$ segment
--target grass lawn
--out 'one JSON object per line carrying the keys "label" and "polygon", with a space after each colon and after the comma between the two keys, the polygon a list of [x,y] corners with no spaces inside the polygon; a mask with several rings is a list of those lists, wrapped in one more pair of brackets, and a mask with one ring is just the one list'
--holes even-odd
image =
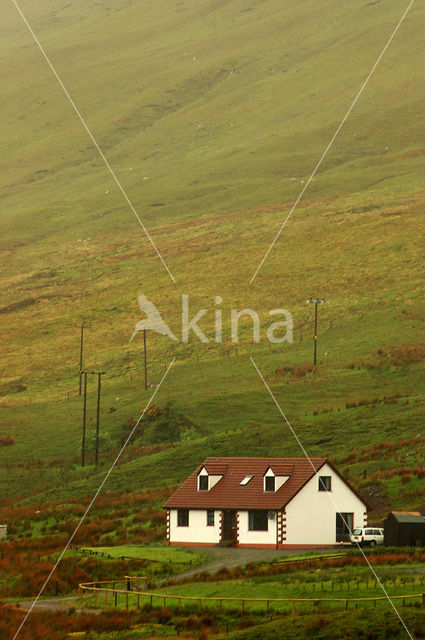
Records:
{"label": "grass lawn", "polygon": [[[346,606],[337,599],[380,598],[386,595],[380,585],[375,585],[374,578],[367,569],[355,569],[347,567],[343,571],[335,569],[302,571],[270,577],[245,577],[239,580],[225,580],[172,585],[159,589],[151,589],[150,593],[158,594],[152,598],[153,607],[170,606],[177,606],[179,597],[183,598],[180,605],[190,609],[199,607],[199,598],[207,598],[202,604],[203,608],[217,609],[220,605],[219,601],[223,598],[222,607],[231,610],[242,607],[241,600],[246,600],[245,611],[263,613],[267,606],[265,602],[249,602],[249,599],[308,599],[305,603],[301,602],[297,603],[297,609],[304,611],[314,610],[317,605],[317,600],[323,600],[323,609],[339,609]],[[408,605],[415,606],[422,602],[424,575],[415,575],[411,565],[409,574],[404,573],[397,575],[395,571],[387,572],[384,567],[379,567],[378,574],[389,596],[404,596],[417,594],[417,598],[407,599]],[[286,611],[292,608],[292,602],[276,602],[271,605],[274,611]],[[126,606],[127,596],[119,593],[117,602],[119,607]],[[137,597],[129,592],[128,597],[129,606],[136,607]],[[150,603],[150,595],[140,595],[141,606]],[[377,600],[377,605],[388,606],[388,600]],[[373,601],[360,606],[374,607]],[[326,599],[336,600],[324,603]],[[191,598],[184,601],[184,597]]]}
{"label": "grass lawn", "polygon": [[157,547],[125,545],[116,545],[118,546],[96,547],[84,547],[85,549],[107,554],[113,558],[119,558],[124,557],[149,560],[154,562],[191,564],[195,566],[205,560],[202,554],[189,550],[181,549],[173,547]]}

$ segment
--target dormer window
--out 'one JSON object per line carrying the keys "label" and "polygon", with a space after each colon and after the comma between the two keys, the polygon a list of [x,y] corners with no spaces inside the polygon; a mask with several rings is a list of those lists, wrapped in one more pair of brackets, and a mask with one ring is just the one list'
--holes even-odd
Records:
{"label": "dormer window", "polygon": [[270,466],[264,476],[263,487],[263,492],[276,493],[282,487],[285,482],[289,479],[292,468],[289,468],[288,465],[277,465],[272,468]]}
{"label": "dormer window", "polygon": [[221,479],[224,473],[223,467],[222,465],[218,466],[218,465],[211,464],[208,468],[203,466],[198,474],[197,479],[197,491],[206,491],[210,492]]}
{"label": "dormer window", "polygon": [[199,482],[198,489],[201,491],[208,491],[209,487],[209,484],[208,479],[209,481],[208,475],[200,475],[199,478]]}
{"label": "dormer window", "polygon": [[244,486],[248,484],[253,477],[252,475],[247,475],[249,476],[245,476],[243,480],[239,483],[241,485],[239,486]]}
{"label": "dormer window", "polygon": [[268,492],[275,492],[275,477],[273,476],[266,476],[265,479],[265,491]]}

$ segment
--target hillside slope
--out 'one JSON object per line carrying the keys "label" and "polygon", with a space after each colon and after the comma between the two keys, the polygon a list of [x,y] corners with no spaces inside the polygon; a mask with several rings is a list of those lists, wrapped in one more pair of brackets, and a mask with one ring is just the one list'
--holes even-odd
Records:
{"label": "hillside slope", "polygon": [[[425,384],[423,276],[423,164],[425,137],[422,113],[425,87],[418,59],[425,50],[421,29],[425,8],[414,5],[256,280],[250,284],[253,273],[406,7],[392,0],[374,2],[265,0],[248,6],[242,0],[186,2],[106,0],[92,4],[54,0],[27,0],[21,8],[178,282],[173,284],[12,4],[1,7],[0,68],[3,76],[0,239],[2,383],[0,390],[0,435],[15,437],[16,445],[0,448],[0,491],[22,496],[49,489],[57,476],[68,486],[63,491],[90,492],[99,478],[82,476],[78,464],[82,407],[78,390],[79,323],[87,321],[85,365],[104,370],[102,426],[118,448],[126,418],[137,416],[152,392],[143,390],[141,341],[127,342],[140,315],[135,297],[142,291],[156,303],[177,335],[181,324],[181,293],[190,293],[191,310],[210,309],[202,328],[211,339],[215,296],[223,297],[224,343],[203,345],[193,338],[188,346],[157,336],[149,336],[149,376],[156,383],[173,357],[178,358],[156,400],[162,407],[170,399],[199,426],[198,439],[173,449],[128,461],[109,480],[115,488],[156,482],[166,460],[167,482],[176,483],[204,454],[237,454],[243,430],[246,453],[297,454],[294,442],[247,356],[254,356],[310,453],[341,459],[355,449],[408,438],[395,458],[361,454],[373,474],[392,466],[421,468],[424,455],[421,437]],[[295,344],[269,347],[264,335],[269,309],[285,306],[295,319]],[[262,343],[253,346],[248,324],[237,350],[230,343],[230,308],[255,308],[262,318]],[[324,296],[330,303],[320,310],[319,370],[310,370],[312,311],[304,302],[312,295]],[[415,475],[409,497],[402,493],[400,470],[397,487],[382,479],[397,504],[422,500]],[[89,387],[89,425],[94,423],[95,388]],[[352,459],[356,479],[363,474],[363,460]]]}

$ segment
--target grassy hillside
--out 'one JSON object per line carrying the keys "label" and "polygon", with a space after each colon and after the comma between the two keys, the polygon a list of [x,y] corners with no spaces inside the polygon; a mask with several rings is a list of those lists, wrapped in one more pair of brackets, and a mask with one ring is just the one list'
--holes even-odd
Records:
{"label": "grassy hillside", "polygon": [[[180,296],[188,292],[193,313],[204,306],[210,312],[201,325],[211,338],[215,295],[223,298],[224,344],[175,343],[158,336],[149,336],[150,381],[158,382],[172,356],[177,360],[155,400],[162,407],[169,399],[199,426],[197,438],[153,453],[127,453],[108,483],[114,490],[177,483],[207,454],[242,454],[256,454],[301,454],[247,357],[255,359],[310,454],[326,454],[339,461],[355,482],[380,482],[393,504],[411,506],[425,502],[417,472],[402,482],[403,468],[422,469],[425,453],[422,422],[425,385],[422,218],[425,132],[421,117],[425,86],[418,59],[425,47],[420,29],[424,8],[414,5],[303,199],[253,284],[249,280],[405,8],[393,0],[359,4],[338,0],[297,3],[268,0],[248,6],[246,2],[127,2],[112,0],[89,4],[28,0],[22,9],[177,280],[172,283],[12,4],[1,8],[0,65],[3,81],[0,238],[2,383],[0,389],[0,437],[14,437],[15,445],[0,447],[0,490],[3,496],[25,496],[42,491],[53,497],[89,494],[101,477],[78,466],[82,407],[78,391],[79,322],[87,321],[85,365],[104,370],[102,426],[118,449],[125,419],[137,416],[153,391],[144,392],[141,341],[127,342],[140,315],[136,298],[141,291],[155,302],[177,335],[181,324]],[[262,343],[252,346],[248,324],[237,350],[230,343],[230,308],[255,308],[262,318]],[[269,347],[265,339],[269,309],[283,306],[294,313],[295,344]],[[304,301],[314,294],[330,301],[320,311],[319,368],[308,371],[312,353],[312,310]],[[89,426],[94,425],[95,389],[92,380],[89,389]]]}

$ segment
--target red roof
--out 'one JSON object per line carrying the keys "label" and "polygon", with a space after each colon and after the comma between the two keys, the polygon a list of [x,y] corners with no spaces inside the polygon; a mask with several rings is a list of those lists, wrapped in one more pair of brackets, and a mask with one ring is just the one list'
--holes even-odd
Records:
{"label": "red roof", "polygon": [[273,463],[269,468],[274,472],[275,476],[289,476],[292,474],[293,468],[293,464],[288,464],[288,462],[276,462],[278,463]]}
{"label": "red roof", "polygon": [[217,462],[213,461],[215,462],[209,462],[203,465],[209,475],[224,475],[224,474],[227,470],[227,464],[219,463],[221,462]]}
{"label": "red roof", "polygon": [[[224,458],[209,457],[201,464],[163,505],[166,508],[181,508],[204,509],[208,508],[227,509],[255,509],[270,510],[281,509],[287,504],[327,461],[325,458],[314,458],[309,460],[305,458]],[[277,476],[289,475],[289,479],[275,492],[266,493],[263,489],[264,475],[270,467]],[[197,476],[204,466],[211,475],[224,475],[210,491],[198,491]],[[247,476],[253,476],[251,480],[245,485],[241,487],[240,482]],[[222,469],[221,474],[216,469]]]}

